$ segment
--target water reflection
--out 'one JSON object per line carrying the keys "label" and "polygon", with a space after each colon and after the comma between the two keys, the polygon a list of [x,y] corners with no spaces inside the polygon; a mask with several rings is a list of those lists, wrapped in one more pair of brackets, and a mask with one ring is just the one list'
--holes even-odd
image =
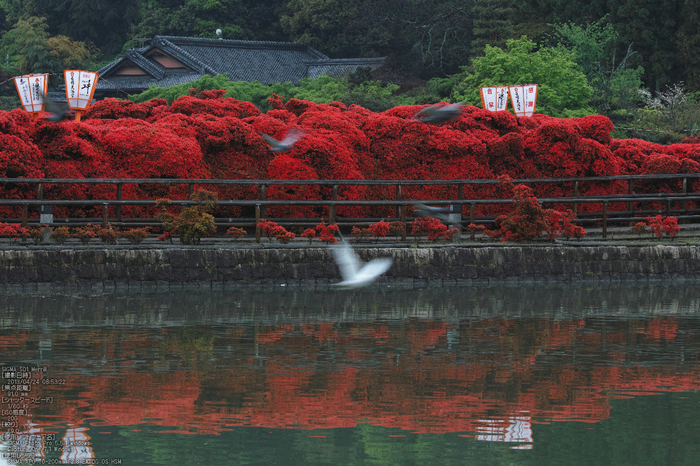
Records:
{"label": "water reflection", "polygon": [[[275,288],[212,293],[122,294],[92,296],[11,296],[0,305],[0,350],[4,367],[27,367],[32,384],[24,397],[21,387],[5,387],[4,398],[23,398],[16,420],[20,433],[15,448],[43,458],[84,458],[131,457],[133,464],[167,464],[167,447],[181,452],[184,447],[211,454],[233,438],[242,446],[236,460],[242,464],[263,461],[247,448],[275,450],[283,443],[306,459],[299,464],[334,462],[353,454],[359,462],[382,462],[391,451],[397,464],[451,451],[455,460],[500,443],[504,448],[546,451],[558,443],[554,431],[563,425],[583,436],[576,426],[619,424],[632,439],[646,413],[638,413],[623,424],[612,408],[640,398],[656,417],[648,422],[672,426],[675,438],[700,435],[697,423],[700,382],[700,293],[693,286],[592,286],[445,288],[412,290],[377,288],[368,293]],[[185,432],[207,440],[198,447],[182,439]],[[267,459],[287,463],[288,454],[281,450]],[[147,463],[136,452],[151,454]],[[676,425],[680,419],[693,425]]]}

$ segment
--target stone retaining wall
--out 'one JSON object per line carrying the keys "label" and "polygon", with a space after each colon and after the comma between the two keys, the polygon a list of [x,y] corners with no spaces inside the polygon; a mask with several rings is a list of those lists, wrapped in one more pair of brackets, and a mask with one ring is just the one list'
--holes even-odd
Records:
{"label": "stone retaining wall", "polygon": [[[99,291],[148,287],[174,289],[192,286],[216,289],[249,284],[258,285],[281,284],[288,285],[329,284],[340,280],[339,273],[328,248],[310,247],[220,248],[209,247],[145,248],[50,248],[19,248],[0,251],[0,291],[39,291],[61,287],[68,290]],[[483,247],[455,246],[408,248],[356,247],[356,252],[364,262],[377,257],[391,257],[394,265],[380,281],[404,285],[422,285],[463,286],[478,283],[540,281],[687,279],[700,279],[700,246],[687,245],[599,246],[553,246],[503,246]]]}

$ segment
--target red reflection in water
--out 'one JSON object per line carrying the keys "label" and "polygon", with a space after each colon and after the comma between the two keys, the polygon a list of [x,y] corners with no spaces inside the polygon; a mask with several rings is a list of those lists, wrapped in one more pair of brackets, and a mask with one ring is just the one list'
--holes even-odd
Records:
{"label": "red reflection in water", "polygon": [[[419,320],[389,324],[385,322],[346,324],[295,325],[234,328],[214,334],[185,335],[168,328],[158,332],[159,339],[144,334],[128,335],[119,330],[94,331],[81,337],[92,346],[86,359],[114,361],[109,377],[84,375],[67,377],[65,385],[36,385],[32,396],[52,396],[56,402],[32,407],[19,423],[52,421],[80,425],[87,419],[101,419],[100,426],[148,424],[181,428],[178,433],[218,434],[235,426],[308,429],[352,427],[364,422],[416,432],[473,432],[476,439],[520,443],[532,443],[531,419],[596,422],[610,417],[609,400],[623,395],[700,390],[700,335],[687,331],[694,323],[665,318],[614,321],[588,320],[483,320],[454,323]],[[12,340],[0,339],[0,349],[16,350],[22,341],[37,339],[30,331]],[[64,368],[57,348],[47,364],[49,375]],[[118,363],[124,359],[146,362],[128,366]]]}

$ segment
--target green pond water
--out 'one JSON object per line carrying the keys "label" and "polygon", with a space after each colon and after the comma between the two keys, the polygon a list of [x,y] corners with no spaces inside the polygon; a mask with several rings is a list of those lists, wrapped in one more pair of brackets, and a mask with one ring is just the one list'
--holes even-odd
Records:
{"label": "green pond water", "polygon": [[492,465],[533,464],[696,465],[700,459],[700,291],[693,282],[509,287],[468,287],[408,289],[376,286],[356,291],[319,290],[296,287],[246,288],[230,292],[122,293],[88,296],[0,295],[0,364],[2,368],[2,436],[0,440],[0,463],[167,465],[262,464]]}

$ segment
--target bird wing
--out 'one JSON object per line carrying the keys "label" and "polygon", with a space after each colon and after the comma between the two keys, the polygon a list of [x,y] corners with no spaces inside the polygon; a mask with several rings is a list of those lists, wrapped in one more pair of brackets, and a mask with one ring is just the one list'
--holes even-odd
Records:
{"label": "bird wing", "polygon": [[414,207],[416,208],[415,212],[418,216],[425,217],[431,217],[436,218],[446,223],[455,223],[449,217],[438,211],[434,208],[421,203],[414,203]]}
{"label": "bird wing", "polygon": [[392,258],[378,258],[372,260],[364,265],[356,275],[356,281],[363,283],[368,283],[374,280],[387,271],[388,271],[392,264]]}
{"label": "bird wing", "polygon": [[414,114],[414,119],[420,119],[427,116],[432,116],[436,110],[436,106],[429,106],[419,111]]}
{"label": "bird wing", "polygon": [[274,148],[278,147],[280,144],[280,142],[268,135],[260,131],[260,135],[264,138],[266,142],[272,146]]}
{"label": "bird wing", "polygon": [[304,133],[300,130],[295,128],[291,128],[287,133],[280,143],[282,145],[291,147],[294,144],[302,137]]}
{"label": "bird wing", "polygon": [[462,103],[456,103],[440,106],[434,105],[421,110],[414,115],[414,119],[426,123],[431,123],[435,124],[443,122],[456,117],[460,115],[462,110]]}
{"label": "bird wing", "polygon": [[344,241],[332,246],[332,252],[341,274],[343,281],[353,280],[356,276],[360,268],[360,262],[352,249],[348,243]]}
{"label": "bird wing", "polygon": [[66,113],[66,110],[59,106],[56,102],[51,99],[45,94],[43,94],[42,99],[45,105],[45,112],[51,113],[56,116],[47,118],[46,119],[53,121],[58,121],[62,119]]}

